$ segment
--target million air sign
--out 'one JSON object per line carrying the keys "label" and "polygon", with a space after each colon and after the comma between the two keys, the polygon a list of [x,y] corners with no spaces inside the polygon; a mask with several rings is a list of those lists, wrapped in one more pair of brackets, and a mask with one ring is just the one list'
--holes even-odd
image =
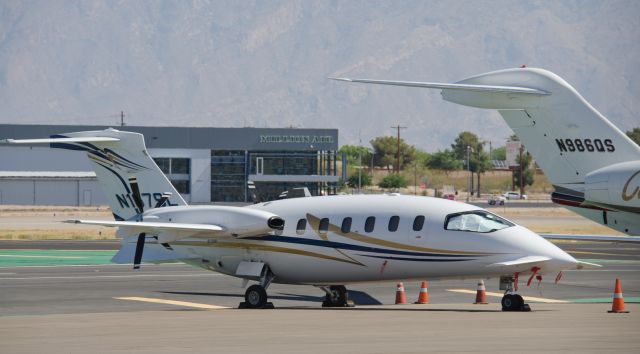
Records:
{"label": "million air sign", "polygon": [[288,143],[309,144],[334,143],[334,137],[329,135],[324,135],[320,136],[316,135],[260,135],[260,144],[281,143]]}

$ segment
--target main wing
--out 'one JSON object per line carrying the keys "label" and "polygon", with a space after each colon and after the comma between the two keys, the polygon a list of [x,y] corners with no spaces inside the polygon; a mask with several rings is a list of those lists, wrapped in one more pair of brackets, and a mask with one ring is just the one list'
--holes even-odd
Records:
{"label": "main wing", "polygon": [[[164,222],[153,222],[117,221],[95,220],[67,220],[66,223],[106,226],[107,227],[120,227],[119,235],[123,236],[138,235],[143,233],[152,236],[156,236],[159,243],[169,243],[181,239],[189,237],[218,238],[227,238],[232,237],[239,238],[251,236],[255,236],[255,234],[248,235],[244,235],[236,233],[231,230],[219,225],[209,224],[170,223]],[[265,229],[265,234],[272,230]]]}

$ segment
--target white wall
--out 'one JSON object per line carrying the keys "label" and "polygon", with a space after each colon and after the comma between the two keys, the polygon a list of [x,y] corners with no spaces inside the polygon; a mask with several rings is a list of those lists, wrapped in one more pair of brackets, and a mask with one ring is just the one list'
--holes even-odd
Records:
{"label": "white wall", "polygon": [[150,155],[155,158],[165,157],[166,158],[187,158],[191,159],[191,167],[190,165],[191,175],[190,187],[191,193],[188,202],[195,203],[209,203],[211,200],[211,150],[207,149],[149,149]]}
{"label": "white wall", "polygon": [[31,205],[64,205],[68,206],[105,205],[107,204],[97,180],[49,179],[0,179],[0,204]]}

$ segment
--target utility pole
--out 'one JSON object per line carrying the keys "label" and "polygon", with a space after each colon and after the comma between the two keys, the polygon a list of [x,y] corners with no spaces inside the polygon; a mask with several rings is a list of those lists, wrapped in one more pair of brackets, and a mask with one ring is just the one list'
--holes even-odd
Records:
{"label": "utility pole", "polygon": [[121,123],[120,124],[122,128],[125,124],[124,121],[124,113],[122,110],[120,115],[121,121]]}
{"label": "utility pole", "polygon": [[468,191],[466,201],[468,204],[470,200],[470,196],[472,192],[471,190],[472,176],[470,168],[470,154],[472,149],[471,146],[467,145],[467,169],[469,174],[468,185]]}
{"label": "utility pole", "polygon": [[397,145],[396,164],[396,173],[399,174],[400,172],[400,129],[404,129],[408,128],[406,127],[398,125],[394,126],[390,127],[393,129],[397,129]]}
{"label": "utility pole", "polygon": [[522,200],[522,196],[524,192],[523,175],[523,152],[524,148],[522,144],[520,145],[519,154],[519,163],[520,173],[519,177],[520,181],[520,197]]}

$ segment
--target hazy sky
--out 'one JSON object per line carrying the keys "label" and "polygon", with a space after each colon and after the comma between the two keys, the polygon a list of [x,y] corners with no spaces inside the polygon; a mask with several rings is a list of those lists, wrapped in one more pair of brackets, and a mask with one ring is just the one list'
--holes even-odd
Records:
{"label": "hazy sky", "polygon": [[375,136],[392,134],[391,125],[401,124],[411,128],[402,133],[408,142],[426,150],[445,148],[462,129],[474,131],[484,139],[501,144],[511,132],[497,113],[456,106],[441,100],[437,91],[351,85],[326,80],[328,76],[344,75],[385,79],[452,82],[474,74],[526,64],[551,70],[562,76],[623,131],[639,125],[640,67],[640,1],[191,1],[102,1],[0,1],[0,123],[117,124],[119,111],[125,110],[127,123],[139,125],[297,127],[340,128],[340,144],[366,142]]}

